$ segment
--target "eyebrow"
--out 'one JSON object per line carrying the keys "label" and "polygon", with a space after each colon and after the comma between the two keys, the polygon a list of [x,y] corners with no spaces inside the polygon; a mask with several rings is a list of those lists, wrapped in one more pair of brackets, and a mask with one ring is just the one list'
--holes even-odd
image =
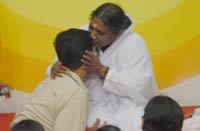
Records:
{"label": "eyebrow", "polygon": [[96,28],[91,24],[89,24],[89,28],[96,30],[97,32],[101,34],[105,34],[106,33]]}

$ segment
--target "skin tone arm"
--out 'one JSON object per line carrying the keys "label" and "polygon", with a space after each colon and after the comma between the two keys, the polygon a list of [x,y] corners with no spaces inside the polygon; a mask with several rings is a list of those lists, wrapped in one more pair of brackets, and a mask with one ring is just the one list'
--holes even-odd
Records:
{"label": "skin tone arm", "polygon": [[[108,67],[105,66],[101,64],[97,55],[90,51],[86,51],[84,55],[83,54],[83,59],[80,61],[84,64],[83,66],[85,69],[93,71],[93,72],[101,78],[105,78],[106,76],[107,70],[108,72]],[[51,76],[54,80],[57,77],[61,77],[61,74],[66,74],[68,70],[68,68],[64,67],[60,61],[56,62],[52,67],[51,72]]]}

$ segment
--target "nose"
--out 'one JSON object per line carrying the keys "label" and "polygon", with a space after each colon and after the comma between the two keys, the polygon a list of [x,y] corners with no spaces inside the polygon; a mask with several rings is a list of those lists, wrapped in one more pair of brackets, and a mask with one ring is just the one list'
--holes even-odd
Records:
{"label": "nose", "polygon": [[95,40],[97,38],[95,32],[93,31],[91,31],[90,35],[93,40]]}

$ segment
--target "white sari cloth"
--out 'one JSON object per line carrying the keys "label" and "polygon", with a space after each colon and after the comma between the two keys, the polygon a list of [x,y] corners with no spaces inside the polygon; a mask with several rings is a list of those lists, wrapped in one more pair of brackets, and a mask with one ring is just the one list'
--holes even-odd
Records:
{"label": "white sari cloth", "polygon": [[[157,85],[155,79],[150,56],[144,42],[143,38],[137,34],[132,32],[133,26],[132,25],[122,33],[114,42],[114,43],[103,52],[101,50],[99,53],[99,57],[102,64],[109,67],[109,70],[105,79],[105,80],[100,79],[98,76],[91,72],[89,73],[85,83],[87,88],[89,92],[89,113],[88,126],[90,126],[95,122],[96,118],[100,118],[102,124],[105,120],[109,124],[117,126],[123,131],[141,131],[141,119],[143,115],[144,107],[146,104],[153,96],[158,95],[158,90]],[[51,72],[49,68],[47,72]],[[82,29],[86,27],[85,25]]]}
{"label": "white sari cloth", "polygon": [[122,131],[137,131],[141,129],[141,118],[143,115],[143,111],[144,107],[148,101],[154,96],[158,94],[158,90],[153,71],[150,56],[146,47],[144,41],[138,34],[132,33],[132,24],[128,29],[123,32],[123,34],[116,39],[114,43],[103,52],[101,50],[99,53],[99,57],[102,64],[109,67],[109,70],[105,79],[106,80],[101,80],[98,76],[93,73],[90,73],[86,82],[85,83],[89,91],[90,109],[90,113],[88,121],[88,125],[93,124],[97,117],[102,121],[107,121],[107,124],[112,124],[120,127]]}

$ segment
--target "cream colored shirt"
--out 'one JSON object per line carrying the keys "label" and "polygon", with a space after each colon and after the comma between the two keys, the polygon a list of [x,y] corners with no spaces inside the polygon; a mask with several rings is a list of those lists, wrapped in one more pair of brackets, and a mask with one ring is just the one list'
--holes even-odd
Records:
{"label": "cream colored shirt", "polygon": [[87,91],[83,83],[78,76],[74,73],[71,72],[67,75],[65,75],[61,78],[54,79],[48,78],[41,82],[34,92],[32,94],[27,102],[19,113],[17,113],[12,124],[12,125],[24,119],[30,119],[35,120],[42,124],[42,125],[45,129],[45,131],[85,131],[86,124],[88,113],[88,100]]}

